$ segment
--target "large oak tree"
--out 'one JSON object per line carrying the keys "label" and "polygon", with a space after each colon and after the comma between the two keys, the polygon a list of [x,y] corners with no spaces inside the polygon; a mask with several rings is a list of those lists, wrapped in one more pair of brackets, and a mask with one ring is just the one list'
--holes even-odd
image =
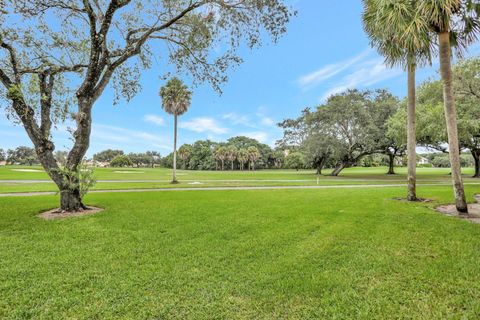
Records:
{"label": "large oak tree", "polygon": [[[6,0],[1,2],[0,19],[0,101],[12,119],[23,126],[34,146],[41,164],[60,190],[62,210],[75,211],[84,207],[75,174],[89,146],[92,123],[92,108],[107,86],[113,84],[118,97],[130,99],[140,90],[139,77],[143,68],[150,68],[152,56],[168,70],[171,66],[190,75],[195,83],[208,82],[217,90],[225,80],[228,67],[242,62],[235,50],[244,42],[250,47],[260,45],[263,33],[270,35],[274,41],[284,32],[290,16],[288,8],[279,0],[34,0]],[[52,126],[71,117],[75,124],[72,134],[73,145],[68,154],[65,167],[61,167],[54,158],[55,146],[52,137]]]}

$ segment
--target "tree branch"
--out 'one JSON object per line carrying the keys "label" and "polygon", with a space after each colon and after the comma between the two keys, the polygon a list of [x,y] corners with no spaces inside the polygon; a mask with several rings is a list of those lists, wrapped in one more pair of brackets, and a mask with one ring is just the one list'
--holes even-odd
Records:
{"label": "tree branch", "polygon": [[39,74],[40,103],[41,109],[41,121],[40,130],[44,138],[48,138],[50,136],[50,132],[52,124],[50,114],[52,102],[52,97],[54,82],[54,75],[50,74],[49,75],[45,74]]}
{"label": "tree branch", "polygon": [[10,62],[12,67],[14,78],[14,82],[18,84],[19,82],[20,84],[20,77],[18,71],[18,61],[16,55],[15,49],[10,45],[6,43],[2,40],[0,43],[0,47],[1,47],[7,50],[9,54]]}

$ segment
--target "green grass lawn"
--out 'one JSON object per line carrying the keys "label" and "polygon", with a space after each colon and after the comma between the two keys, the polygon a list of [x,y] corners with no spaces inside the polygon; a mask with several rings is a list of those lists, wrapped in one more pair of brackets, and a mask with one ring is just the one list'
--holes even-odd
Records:
{"label": "green grass lawn", "polygon": [[[55,196],[0,198],[0,318],[15,319],[160,319],[165,318],[188,319],[378,319],[395,318],[436,319],[453,318],[476,319],[480,317],[480,226],[438,214],[431,209],[432,205],[452,201],[452,187],[419,187],[419,195],[437,200],[433,204],[408,203],[390,199],[405,195],[405,188],[368,189],[217,191],[161,193],[90,194],[85,201],[89,204],[104,207],[105,211],[96,215],[53,221],[44,221],[35,216],[40,211],[56,207],[59,199]],[[479,187],[467,186],[469,201]]]}
{"label": "green grass lawn", "polygon": [[[179,170],[178,177],[181,183],[176,185],[170,185],[171,170],[163,168],[141,168],[137,169],[101,168],[95,169],[95,175],[99,182],[95,185],[94,190],[137,189],[156,188],[215,187],[268,186],[297,186],[304,185],[308,186],[317,185],[327,186],[331,185],[384,184],[404,184],[406,180],[406,168],[397,168],[398,175],[386,175],[387,168],[383,167],[373,168],[364,168],[358,167],[346,169],[339,177],[321,176],[317,178],[313,170],[264,170],[252,172],[226,171],[193,171]],[[0,193],[46,191],[56,191],[57,189],[40,167],[9,166],[0,168]],[[435,168],[418,168],[418,182],[428,184],[437,183],[441,184],[452,183],[449,174],[449,169]],[[467,167],[464,171],[464,181],[471,184],[480,183],[480,179],[472,179],[473,169]],[[26,183],[26,180],[45,180],[45,182],[36,182]],[[16,170],[37,170],[41,172],[19,171]]]}
{"label": "green grass lawn", "polygon": [[[245,180],[254,180],[258,179],[267,180],[294,180],[317,179],[314,170],[273,170],[243,171],[205,171],[177,170],[178,180],[232,180],[236,179]],[[98,180],[171,180],[171,169],[161,168],[95,168],[95,175]],[[379,179],[384,180],[399,179],[403,179],[406,174],[406,168],[402,167],[396,168],[397,175],[386,175],[387,167],[373,167],[369,168],[359,167],[345,169],[336,179]],[[50,180],[41,167],[35,166],[31,167],[27,166],[4,166],[0,168],[0,180]],[[417,171],[419,179],[427,179],[434,178],[449,179],[449,168],[417,168]],[[464,168],[463,172],[466,178],[473,174],[473,168]],[[332,170],[326,169],[323,174],[327,174]],[[24,170],[34,170],[38,172],[35,172],[22,171]],[[321,177],[327,179],[332,177]]]}

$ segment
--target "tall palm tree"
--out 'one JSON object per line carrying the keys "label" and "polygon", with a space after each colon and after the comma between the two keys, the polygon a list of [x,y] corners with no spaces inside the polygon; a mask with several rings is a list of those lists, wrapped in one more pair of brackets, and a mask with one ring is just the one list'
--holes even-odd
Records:
{"label": "tall palm tree", "polygon": [[255,164],[258,160],[260,157],[260,153],[256,146],[251,146],[247,149],[250,165],[252,170],[254,171],[255,169]]}
{"label": "tall palm tree", "polygon": [[385,57],[386,64],[392,67],[398,65],[407,70],[407,84],[408,88],[407,109],[407,141],[408,163],[408,183],[407,200],[412,201],[417,201],[416,190],[416,108],[415,76],[417,67],[430,62],[433,48],[429,26],[418,11],[418,1],[412,0],[364,0],[364,7],[363,18],[364,28],[371,40],[371,45],[376,48],[379,53]]}
{"label": "tall palm tree", "polygon": [[245,149],[239,149],[237,155],[237,160],[238,160],[240,164],[240,168],[243,172],[245,163],[249,160],[249,155],[247,150]]}
{"label": "tall palm tree", "polygon": [[444,110],[448,137],[450,164],[451,162],[451,173],[454,190],[457,211],[461,214],[468,215],[468,210],[461,173],[459,140],[458,140],[457,117],[454,95],[452,70],[451,59],[452,47],[455,47],[460,52],[470,44],[477,39],[480,29],[480,24],[479,20],[480,12],[480,1],[476,0],[424,0],[420,2],[420,11],[431,28],[438,36],[440,71],[443,82]]}
{"label": "tall palm tree", "polygon": [[227,158],[231,163],[231,169],[233,172],[234,168],[234,163],[237,158],[238,150],[235,146],[229,146],[227,149]]}
{"label": "tall palm tree", "polygon": [[191,101],[192,92],[188,90],[188,87],[179,79],[174,77],[168,81],[165,86],[161,87],[159,94],[162,100],[162,108],[168,113],[174,116],[174,140],[173,163],[173,174],[172,183],[177,183],[176,174],[176,158],[177,152],[176,148],[177,142],[177,117],[187,112],[188,108],[190,107]]}

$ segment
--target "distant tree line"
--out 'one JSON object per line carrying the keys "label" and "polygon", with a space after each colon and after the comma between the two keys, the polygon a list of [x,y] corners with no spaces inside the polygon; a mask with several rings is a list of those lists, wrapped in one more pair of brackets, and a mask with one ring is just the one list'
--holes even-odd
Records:
{"label": "distant tree line", "polygon": [[39,163],[37,156],[33,148],[28,147],[24,146],[20,146],[14,149],[9,149],[5,151],[4,149],[0,149],[0,161],[4,161],[8,164],[29,165],[34,165]]}
{"label": "distant tree line", "polygon": [[[283,162],[282,153],[274,151],[271,147],[254,139],[242,136],[229,138],[226,142],[214,142],[210,140],[201,140],[197,141],[192,144],[185,144],[180,147],[178,151],[178,167],[183,169],[192,170],[249,170],[273,168],[279,168]],[[162,159],[162,166],[170,168],[173,166],[173,154],[171,153]]]}
{"label": "distant tree line", "polygon": [[[324,103],[313,110],[306,108],[298,118],[285,120],[278,125],[284,130],[284,137],[277,142],[277,147],[296,153],[300,153],[303,157],[296,156],[297,165],[302,157],[306,167],[315,167],[320,174],[324,167],[333,167],[332,175],[336,176],[345,168],[358,165],[375,155],[380,155],[388,159],[389,173],[394,174],[394,166],[398,159],[405,156],[407,144],[407,132],[406,128],[407,114],[406,110],[407,102],[399,99],[386,90],[367,91],[349,90],[331,96]],[[469,152],[472,156],[469,161],[463,155],[461,161],[463,165],[473,164],[475,168],[475,177],[480,177],[480,76],[480,58],[459,61],[454,67],[454,84],[457,102],[460,151]],[[418,105],[417,110],[418,116],[416,132],[417,136],[417,145],[448,154],[447,143],[448,139],[443,110],[442,84],[440,80],[428,80],[417,88]],[[434,166],[447,166],[446,157],[437,156],[431,161]]]}
{"label": "distant tree line", "polygon": [[142,153],[132,153],[126,154],[121,150],[116,150],[108,149],[94,154],[92,159],[94,164],[101,163],[105,163],[111,166],[116,167],[152,167],[157,166],[161,164],[161,156],[159,152],[155,151],[149,151]]}

